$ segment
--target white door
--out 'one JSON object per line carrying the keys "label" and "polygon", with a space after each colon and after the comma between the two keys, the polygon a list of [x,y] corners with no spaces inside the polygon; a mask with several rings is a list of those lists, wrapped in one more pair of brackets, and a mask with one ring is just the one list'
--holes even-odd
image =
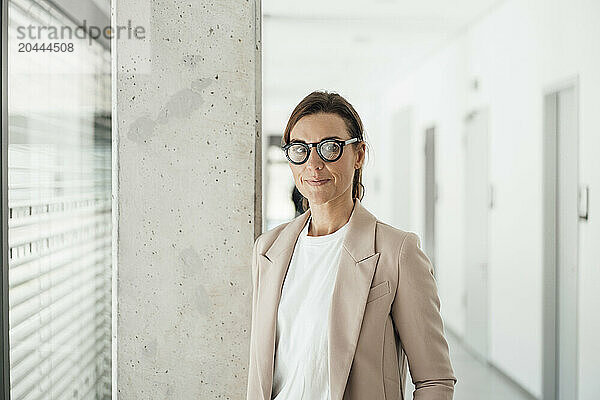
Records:
{"label": "white door", "polygon": [[578,308],[578,191],[579,187],[578,160],[578,126],[577,81],[545,95],[544,168],[544,248],[544,325],[543,400],[568,400],[577,399],[577,382],[578,360],[577,356]]}
{"label": "white door", "polygon": [[576,384],[577,376],[577,312],[578,230],[577,198],[578,184],[578,157],[577,116],[575,91],[572,87],[558,92],[557,105],[557,148],[558,152],[557,167],[557,203],[556,212],[558,245],[557,250],[557,326],[557,362],[558,400],[569,400],[577,398]]}
{"label": "white door", "polygon": [[464,234],[465,242],[465,267],[466,311],[465,344],[473,350],[482,360],[487,361],[488,357],[488,216],[490,205],[490,188],[488,172],[488,147],[489,143],[488,134],[488,115],[486,109],[469,114],[466,119],[464,140],[465,152],[465,163],[464,167],[465,175],[465,230]]}

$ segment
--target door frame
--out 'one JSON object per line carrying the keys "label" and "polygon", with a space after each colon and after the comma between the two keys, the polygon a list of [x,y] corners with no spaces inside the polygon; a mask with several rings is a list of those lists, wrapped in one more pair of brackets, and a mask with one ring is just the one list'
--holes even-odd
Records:
{"label": "door frame", "polygon": [[424,183],[424,202],[425,206],[424,219],[424,249],[432,263],[434,277],[437,277],[436,242],[436,211],[438,199],[438,190],[436,168],[436,155],[437,125],[433,124],[428,124],[424,131],[424,141],[423,145],[424,157],[424,169],[423,173]]}

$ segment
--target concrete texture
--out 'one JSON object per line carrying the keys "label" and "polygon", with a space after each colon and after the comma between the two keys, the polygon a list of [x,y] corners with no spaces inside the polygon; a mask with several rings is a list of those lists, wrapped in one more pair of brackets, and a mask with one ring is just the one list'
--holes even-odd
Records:
{"label": "concrete texture", "polygon": [[112,26],[144,26],[145,39],[123,36],[113,41],[113,201],[115,284],[113,298],[113,361],[114,365],[113,390],[117,399],[244,399],[246,387],[251,307],[251,258],[254,239],[261,232],[260,125],[260,0],[219,2],[170,0],[166,1],[135,0],[113,2]]}

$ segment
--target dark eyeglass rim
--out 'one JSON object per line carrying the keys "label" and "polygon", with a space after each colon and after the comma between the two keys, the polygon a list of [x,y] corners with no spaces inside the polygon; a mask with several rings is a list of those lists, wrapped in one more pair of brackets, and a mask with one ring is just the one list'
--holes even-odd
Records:
{"label": "dark eyeglass rim", "polygon": [[[361,141],[359,138],[355,137],[347,140],[336,139],[332,138],[328,139],[325,139],[320,142],[307,143],[301,142],[292,142],[285,145],[281,147],[287,159],[293,164],[298,165],[302,164],[306,162],[310,156],[310,152],[312,147],[316,147],[317,152],[321,159],[325,162],[335,162],[342,156],[344,147],[345,145]],[[331,160],[324,158],[321,152],[321,146],[328,142],[334,142],[338,143],[341,147],[339,155],[335,159]],[[291,159],[288,154],[288,149],[293,145],[301,145],[307,148],[307,154],[304,160],[300,162],[296,162]]]}

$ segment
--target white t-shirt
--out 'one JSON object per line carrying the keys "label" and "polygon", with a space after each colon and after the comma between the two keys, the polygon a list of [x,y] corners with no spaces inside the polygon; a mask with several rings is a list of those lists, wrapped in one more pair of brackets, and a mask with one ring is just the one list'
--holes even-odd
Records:
{"label": "white t-shirt", "polygon": [[311,218],[310,216],[297,241],[283,285],[277,318],[276,340],[272,399],[283,400],[330,400],[328,344],[328,321],[330,304],[342,249],[342,243],[348,227],[348,223],[331,234],[320,236],[307,236]]}

